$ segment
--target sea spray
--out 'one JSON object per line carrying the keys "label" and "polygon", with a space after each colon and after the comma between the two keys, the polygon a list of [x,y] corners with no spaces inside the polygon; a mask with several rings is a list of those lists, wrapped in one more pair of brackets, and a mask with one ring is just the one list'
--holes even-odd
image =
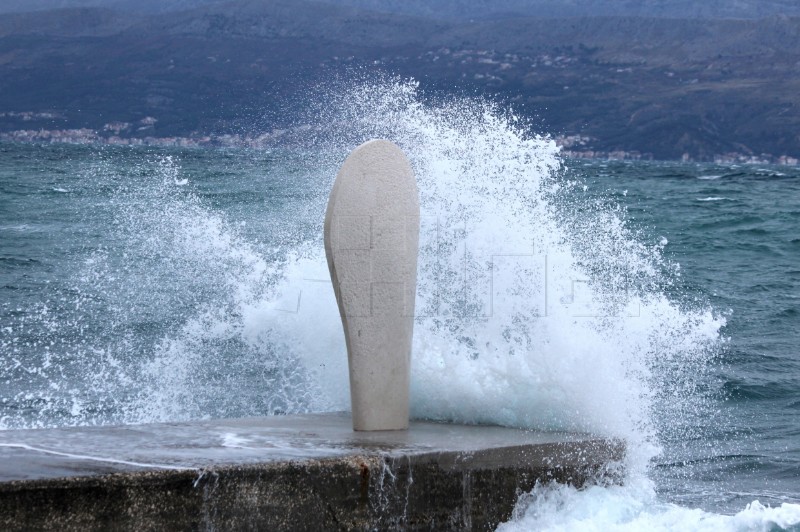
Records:
{"label": "sea spray", "polygon": [[139,272],[147,275],[155,272],[169,280],[163,283],[177,291],[166,297],[156,290],[151,297],[156,301],[147,301],[132,293],[130,300],[146,306],[183,304],[176,308],[164,308],[158,315],[177,318],[151,347],[151,354],[135,367],[139,388],[126,414],[133,420],[144,421],[221,417],[236,415],[276,414],[320,409],[318,394],[292,349],[264,323],[252,324],[251,309],[265,301],[270,309],[275,310],[275,286],[281,278],[284,265],[292,253],[290,246],[272,246],[266,258],[240,234],[239,229],[208,207],[197,195],[175,190],[179,169],[170,158],[159,161],[156,182],[137,188],[133,198],[116,198],[115,217],[121,220],[130,246],[136,247],[136,256],[157,261],[158,265],[144,266]]}
{"label": "sea spray", "polygon": [[[682,376],[683,381],[699,379],[719,344],[718,328],[725,322],[704,305],[684,306],[666,297],[677,269],[662,258],[660,240],[651,245],[626,225],[624,208],[587,193],[581,181],[567,179],[554,142],[531,133],[527,124],[508,110],[482,100],[460,98],[424,101],[413,82],[383,80],[338,90],[315,113],[320,117],[317,137],[328,152],[342,152],[370,137],[386,137],[398,143],[409,155],[419,183],[423,219],[412,383],[414,412],[419,416],[465,422],[486,422],[529,427],[589,430],[610,435],[653,439],[654,399],[672,385],[660,375],[661,369],[691,366],[694,373]],[[676,402],[699,400],[696,394]]]}
{"label": "sea spray", "polygon": [[39,427],[84,424],[128,423],[283,413],[321,409],[315,401],[317,394],[296,358],[276,340],[266,338],[270,331],[253,331],[242,318],[255,301],[274,300],[272,291],[292,246],[279,244],[304,240],[291,228],[276,223],[268,245],[256,249],[256,244],[242,236],[241,226],[220,215],[188,181],[187,174],[172,157],[140,152],[132,164],[130,158],[101,153],[75,177],[77,185],[94,194],[95,203],[81,213],[90,232],[102,234],[95,246],[88,234],[68,265],[63,283],[45,300],[18,314],[3,339],[10,356],[3,359],[11,401],[0,421],[4,427]]}
{"label": "sea spray", "polygon": [[269,171],[295,174],[275,176],[280,185],[265,192],[265,206],[276,189],[293,190],[294,199],[270,214],[265,241],[259,241],[213,207],[213,195],[204,196],[178,158],[147,158],[120,175],[111,160],[101,160],[83,176],[108,191],[102,206],[110,238],[91,252],[73,276],[76,324],[84,313],[94,317],[81,345],[56,363],[41,363],[42,386],[59,387],[63,370],[83,389],[79,403],[59,407],[47,423],[134,422],[344,409],[348,407],[346,360],[340,322],[326,272],[321,233],[324,204],[338,164],[350,149],[368,138],[383,137],[398,143],[410,156],[419,184],[423,214],[412,372],[412,409],[415,417],[549,429],[585,430],[628,439],[632,455],[644,464],[658,447],[659,433],[678,423],[662,413],[678,416],[697,408],[697,381],[717,345],[722,321],[703,305],[683,306],[666,296],[674,270],[661,256],[661,246],[627,228],[624,209],[585,192],[582,182],[568,179],[553,140],[532,134],[526,122],[492,102],[467,98],[424,100],[414,82],[384,79],[339,85],[320,98],[305,126],[296,128],[292,142],[315,156]]}
{"label": "sea spray", "polygon": [[[626,225],[626,211],[601,195],[589,194],[581,179],[568,180],[553,141],[531,134],[521,119],[491,103],[464,98],[424,103],[412,82],[363,82],[322,101],[314,139],[325,153],[343,153],[369,138],[387,138],[399,144],[410,157],[419,183],[422,215],[417,314],[412,364],[412,407],[414,416],[468,423],[492,423],[544,429],[584,430],[626,439],[628,477],[620,495],[646,507],[657,498],[647,470],[663,439],[696,438],[700,419],[712,412],[705,384],[723,340],[718,333],[725,322],[701,301],[688,301],[675,292],[680,269],[663,258],[664,237],[651,241]],[[334,405],[347,408],[346,375],[341,366],[325,365],[329,352],[320,353],[318,337],[335,338],[339,327],[331,300],[323,307],[318,290],[311,301],[303,296],[295,327],[284,331]],[[322,253],[313,252],[294,263],[278,288],[280,293],[308,290],[310,279],[325,280]],[[536,500],[584,500],[569,487],[541,486],[518,504],[517,517],[522,530],[540,518],[531,505]],[[314,323],[314,335],[303,329],[301,323]]]}

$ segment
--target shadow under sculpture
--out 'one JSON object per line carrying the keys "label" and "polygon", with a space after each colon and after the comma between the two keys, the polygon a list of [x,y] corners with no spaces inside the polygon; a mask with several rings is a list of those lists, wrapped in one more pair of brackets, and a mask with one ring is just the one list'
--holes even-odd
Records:
{"label": "shadow under sculpture", "polygon": [[346,159],[336,177],[327,207],[324,230],[326,256],[344,329],[348,355],[353,429],[359,431],[407,429],[409,420],[409,387],[420,223],[418,189],[409,161],[397,145],[385,140],[371,140],[357,147]]}

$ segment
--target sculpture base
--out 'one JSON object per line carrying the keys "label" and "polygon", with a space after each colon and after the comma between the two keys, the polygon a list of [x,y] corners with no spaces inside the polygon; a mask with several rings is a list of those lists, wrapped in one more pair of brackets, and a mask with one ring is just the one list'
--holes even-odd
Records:
{"label": "sculpture base", "polygon": [[408,431],[352,432],[349,414],[308,415],[131,426],[72,428],[0,432],[0,530],[47,529],[70,530],[141,529],[385,529],[390,528],[487,529],[509,518],[519,493],[531,490],[536,482],[560,481],[580,486],[588,480],[620,481],[623,443],[580,434],[550,433],[484,426],[465,426],[413,421]]}

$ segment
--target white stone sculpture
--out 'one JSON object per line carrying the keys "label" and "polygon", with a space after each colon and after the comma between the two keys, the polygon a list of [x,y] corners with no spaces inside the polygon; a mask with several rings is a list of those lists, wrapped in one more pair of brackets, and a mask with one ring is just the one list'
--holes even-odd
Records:
{"label": "white stone sculpture", "polygon": [[418,193],[412,169],[404,153],[394,144],[385,140],[371,140],[356,148],[346,159],[337,175],[329,200],[325,219],[324,238],[327,260],[344,329],[348,354],[353,428],[358,431],[407,429],[409,419],[409,387],[420,219]]}

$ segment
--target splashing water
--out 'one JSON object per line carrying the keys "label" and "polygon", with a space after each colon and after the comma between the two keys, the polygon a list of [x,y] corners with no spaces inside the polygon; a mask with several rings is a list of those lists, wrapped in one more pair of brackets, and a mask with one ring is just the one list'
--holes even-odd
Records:
{"label": "splashing water", "polygon": [[[302,187],[304,197],[269,214],[270,247],[253,241],[189,186],[178,162],[171,157],[150,158],[127,169],[116,168],[112,157],[83,171],[108,193],[103,208],[111,237],[91,251],[75,275],[72,323],[42,320],[51,328],[74,331],[101,327],[101,334],[80,334],[95,343],[73,342],[67,352],[38,364],[42,387],[77,381],[83,384],[62,394],[42,423],[138,422],[267,413],[346,409],[349,399],[343,335],[327,273],[320,233],[325,202],[337,167],[349,149],[370,138],[389,138],[408,152],[418,180],[423,214],[412,374],[412,411],[416,417],[550,429],[584,430],[631,439],[651,457],[657,443],[653,409],[663,408],[658,396],[670,394],[669,408],[678,413],[697,407],[696,397],[679,394],[697,383],[689,374],[673,377],[689,365],[696,376],[715,352],[721,320],[705,307],[682,308],[664,295],[675,274],[661,257],[659,245],[647,246],[626,225],[620,207],[590,199],[579,182],[565,179],[554,141],[529,134],[519,118],[491,103],[467,98],[425,103],[413,82],[382,80],[333,89],[314,112],[315,123],[297,130],[305,150],[319,156],[291,161],[303,176],[280,182],[284,188]],[[299,229],[281,218],[303,218],[305,226]],[[22,424],[7,417],[6,425]]]}
{"label": "splashing water", "polygon": [[[413,83],[361,84],[320,113],[329,124],[348,124],[344,135],[325,136],[327,145],[348,148],[370,137],[386,137],[398,143],[409,155],[419,183],[423,219],[412,373],[412,406],[416,416],[472,423],[498,423],[515,426],[585,430],[632,439],[654,453],[653,409],[667,408],[658,398],[670,394],[669,407],[676,416],[699,407],[697,395],[678,394],[696,385],[720,341],[718,331],[725,322],[703,306],[687,307],[671,302],[665,294],[677,272],[661,258],[661,245],[647,246],[624,223],[625,212],[616,206],[587,198],[580,183],[564,179],[556,145],[549,139],[530,135],[518,118],[492,104],[465,99],[423,104]],[[308,319],[336,330],[339,326],[332,306],[324,313],[332,319]],[[672,376],[690,366],[690,373],[677,380]],[[324,264],[320,251],[311,262]]]}
{"label": "splashing water", "polygon": [[109,229],[96,247],[84,251],[83,261],[72,265],[68,289],[23,315],[9,329],[11,358],[5,373],[14,376],[6,382],[21,388],[12,401],[19,406],[0,420],[6,427],[40,427],[58,425],[143,422],[301,411],[317,408],[314,389],[298,362],[278,341],[271,342],[246,324],[247,309],[258,301],[267,300],[281,273],[282,253],[272,253],[266,261],[240,234],[239,229],[209,207],[195,194],[181,192],[180,169],[171,157],[158,157],[127,165],[121,174],[111,161],[102,161],[83,172],[92,189],[106,189],[109,195],[99,208],[85,215],[93,230]]}
{"label": "splashing water", "polygon": [[[683,296],[676,287],[680,270],[661,256],[665,240],[655,243],[626,225],[626,211],[608,200],[588,193],[582,182],[568,178],[553,140],[530,134],[523,120],[494,104],[467,98],[427,101],[412,82],[385,79],[329,88],[309,113],[314,119],[290,135],[291,152],[278,147],[268,152],[269,181],[256,201],[266,206],[237,216],[219,212],[216,196],[196,184],[190,165],[175,158],[144,156],[134,165],[118,164],[112,156],[80,171],[86,181],[106,198],[85,224],[103,235],[100,244],[84,247],[82,258],[67,269],[63,293],[20,314],[1,343],[6,384],[17,390],[0,420],[5,428],[119,422],[126,423],[348,409],[349,397],[344,340],[322,246],[323,211],[335,173],[348,151],[369,138],[388,138],[407,152],[418,180],[422,213],[416,322],[412,360],[412,413],[414,417],[546,429],[583,430],[627,440],[627,486],[576,491],[566,487],[540,486],[518,504],[514,526],[537,528],[543,511],[553,528],[579,526],[573,506],[582,506],[592,522],[604,522],[590,507],[611,496],[620,511],[635,521],[640,504],[672,517],[677,510],[656,503],[646,469],[665,439],[688,438],[711,408],[700,390],[723,341],[719,332],[725,321],[705,304]],[[782,510],[764,511],[753,504],[747,515],[766,512],[775,520]]]}

